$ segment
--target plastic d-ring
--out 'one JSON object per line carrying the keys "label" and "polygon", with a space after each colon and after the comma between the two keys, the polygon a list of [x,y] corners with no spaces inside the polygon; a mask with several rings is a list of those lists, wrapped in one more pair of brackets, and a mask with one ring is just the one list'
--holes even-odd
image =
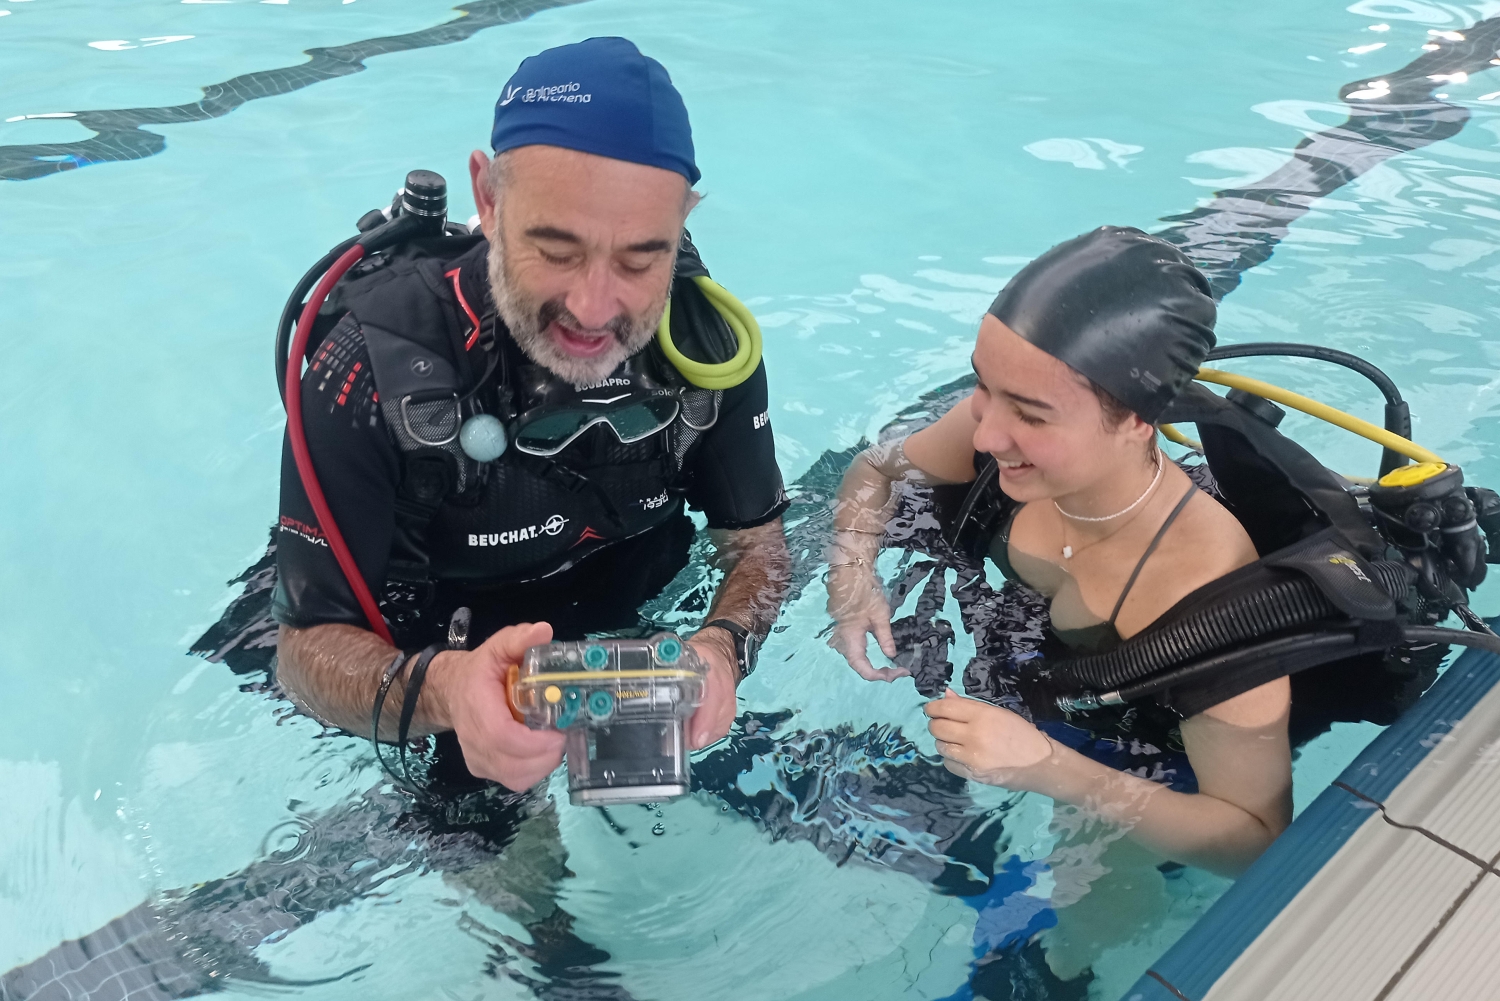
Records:
{"label": "plastic d-ring", "polygon": [[604,646],[599,644],[592,644],[584,651],[583,660],[585,667],[590,670],[600,670],[606,667],[608,663],[608,652]]}
{"label": "plastic d-ring", "polygon": [[587,711],[594,720],[601,722],[609,717],[613,710],[615,701],[613,696],[610,692],[603,690],[594,690],[587,698]]}
{"label": "plastic d-ring", "polygon": [[659,641],[656,647],[656,653],[659,660],[663,663],[674,663],[680,658],[682,651],[681,641],[676,636],[668,636]]}

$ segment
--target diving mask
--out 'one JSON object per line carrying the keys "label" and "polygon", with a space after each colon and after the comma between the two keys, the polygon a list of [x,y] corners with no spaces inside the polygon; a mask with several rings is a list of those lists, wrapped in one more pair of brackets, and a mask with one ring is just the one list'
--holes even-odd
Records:
{"label": "diving mask", "polygon": [[680,410],[680,402],[675,394],[659,392],[643,397],[627,394],[607,400],[576,400],[556,406],[539,408],[523,415],[512,428],[513,443],[518,450],[531,455],[548,457],[558,454],[591,428],[600,424],[606,424],[622,444],[635,443],[663,430],[675,420]]}

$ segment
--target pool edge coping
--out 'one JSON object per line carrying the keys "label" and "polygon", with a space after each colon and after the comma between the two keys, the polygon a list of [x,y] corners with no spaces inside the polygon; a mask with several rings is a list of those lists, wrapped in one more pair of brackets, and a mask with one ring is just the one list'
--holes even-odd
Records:
{"label": "pool edge coping", "polygon": [[1199,1001],[1362,825],[1380,815],[1377,810],[1339,785],[1355,787],[1383,801],[1436,746],[1433,735],[1450,729],[1500,683],[1500,656],[1471,648],[1465,651],[1408,712],[1376,737],[1208,911],[1122,995],[1120,1001]]}

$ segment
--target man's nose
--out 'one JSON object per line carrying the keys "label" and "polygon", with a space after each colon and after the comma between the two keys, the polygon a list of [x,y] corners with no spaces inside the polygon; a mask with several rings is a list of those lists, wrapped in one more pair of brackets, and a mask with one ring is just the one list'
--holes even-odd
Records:
{"label": "man's nose", "polygon": [[619,284],[607,262],[592,262],[570,289],[564,304],[580,324],[590,329],[601,329],[622,312]]}

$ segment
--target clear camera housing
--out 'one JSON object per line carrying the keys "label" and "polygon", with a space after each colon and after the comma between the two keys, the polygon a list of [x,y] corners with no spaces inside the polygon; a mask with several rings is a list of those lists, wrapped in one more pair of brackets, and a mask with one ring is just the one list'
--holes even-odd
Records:
{"label": "clear camera housing", "polygon": [[663,632],[646,639],[605,639],[547,644],[528,649],[510,684],[512,703],[530,728],[565,731],[571,803],[581,805],[658,802],[689,792],[690,778],[685,722],[701,702],[707,666],[676,634]]}

